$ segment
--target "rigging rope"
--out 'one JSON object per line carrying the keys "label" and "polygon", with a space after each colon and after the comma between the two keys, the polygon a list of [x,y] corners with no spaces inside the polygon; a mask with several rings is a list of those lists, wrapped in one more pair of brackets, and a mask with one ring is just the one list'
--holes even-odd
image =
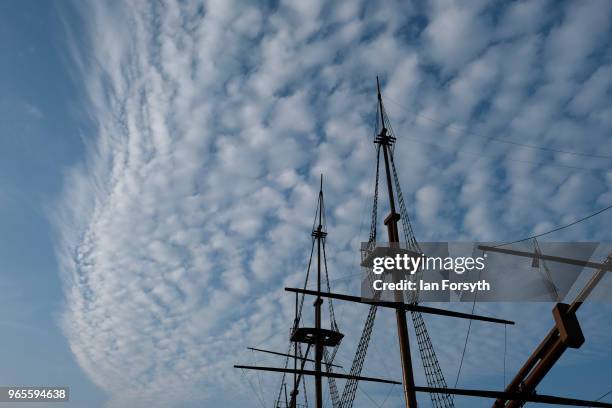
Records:
{"label": "rigging rope", "polygon": [[503,367],[503,376],[504,380],[503,385],[503,389],[505,389],[506,385],[506,367],[507,347],[507,324],[504,324],[504,348]]}
{"label": "rigging rope", "polygon": [[521,239],[497,245],[494,247],[499,247],[509,245],[516,243],[522,242],[533,239],[559,231],[577,224],[587,220],[600,214],[612,208],[612,204],[608,206],[597,211],[596,212],[582,218],[571,223],[561,226],[557,227],[546,232],[534,235]]}
{"label": "rigging rope", "polygon": [[263,408],[266,408],[264,403],[261,399],[261,397],[254,386],[253,385],[248,377],[246,376],[245,371],[244,369],[241,369],[242,376],[246,379],[251,388],[256,396],[258,400],[258,401]]}
{"label": "rigging rope", "polygon": [[[301,320],[302,312],[305,299],[305,295],[303,293],[299,299],[298,305],[291,333],[297,329]],[[315,239],[313,236],[311,246],[311,250],[307,267],[306,277],[304,282],[303,289],[307,289],[307,287],[311,269],[315,243]],[[286,373],[283,373],[277,399],[279,401],[282,394],[283,389],[286,385]],[[293,347],[297,347],[296,350],[301,356],[301,350],[294,342]],[[285,368],[287,368],[289,360],[289,356],[287,356],[285,360]],[[290,342],[288,353],[289,355],[292,348],[292,344]],[[316,221],[316,214],[313,223],[313,231]],[[303,376],[302,378],[305,383],[305,379]],[[318,210],[318,204],[317,207]]]}
{"label": "rigging rope", "polygon": [[[454,387],[456,388],[459,380],[462,367],[467,347],[469,337],[471,330],[473,320],[471,318],[469,321],[468,329],[466,335],[464,346],[460,362]],[[477,297],[475,292],[472,306],[471,315],[474,315],[476,305],[476,301]],[[482,271],[480,269],[478,273],[478,279],[476,280],[480,280],[481,275]]]}
{"label": "rigging rope", "polygon": [[[350,370],[350,375],[358,377],[361,373],[367,352],[373,328],[377,310],[377,306],[371,305],[369,309],[353,361]],[[362,261],[371,247],[376,241],[377,227],[378,192],[380,168],[380,145],[377,150],[376,173],[373,204],[368,248],[362,251]],[[351,408],[354,402],[358,385],[358,380],[351,378],[346,381],[341,398],[340,405],[341,408]]]}
{"label": "rigging rope", "polygon": [[381,404],[380,407],[382,408],[384,406],[395,386],[395,384],[391,384],[391,386],[385,398]]}
{"label": "rigging rope", "polygon": [[[282,395],[283,387],[285,387],[285,393],[286,391],[286,372],[283,372],[281,383],[277,399],[277,401],[280,401],[281,395]],[[292,347],[292,344],[290,343],[285,360],[284,368],[287,369],[289,361],[289,355],[291,351]]]}
{"label": "rigging rope", "polygon": [[[411,311],[411,316],[415,330],[420,355],[428,386],[440,388],[448,388],[438,360],[422,314],[419,312]],[[413,231],[403,195],[392,152],[391,151],[389,156],[393,174],[393,180],[395,185],[402,223],[402,228],[405,242],[408,247],[415,252],[423,253]],[[438,393],[429,393],[432,404],[435,408],[454,408],[453,398],[450,394]],[[406,300],[410,303],[416,304],[419,299],[419,292],[411,293],[411,297]],[[415,276],[416,280],[423,273],[420,270]]]}
{"label": "rigging rope", "polygon": [[[306,376],[303,376],[302,379],[303,379],[304,395],[304,407],[308,408],[308,401],[306,383]],[[301,347],[299,347],[300,353],[301,355]],[[307,351],[305,355],[304,357],[308,356],[307,355]],[[297,402],[296,400],[296,404],[297,406]],[[308,352],[308,349],[307,350]]]}
{"label": "rigging rope", "polygon": [[[378,403],[368,392],[361,388],[358,388],[358,390],[362,392],[371,402],[379,408],[382,408],[382,404]],[[344,368],[340,367],[341,370],[346,374],[347,374],[347,372]],[[391,388],[394,388],[392,387],[396,384],[391,384]]]}
{"label": "rigging rope", "polygon": [[[256,373],[258,381],[260,391],[262,398],[265,404],[265,395],[262,384],[261,379],[260,371],[257,371]],[[253,361],[256,366],[258,362],[256,358],[255,359],[255,354],[253,350],[251,350],[251,354],[252,354],[254,359]]]}
{"label": "rigging rope", "polygon": [[612,390],[611,390],[607,392],[595,400],[595,402],[597,402],[601,400],[611,394],[612,394]]}
{"label": "rigging rope", "polygon": [[[328,305],[330,317],[331,328],[335,331],[339,331],[339,330],[335,316],[332,299],[328,297]],[[323,243],[322,247],[323,251],[323,256],[325,273],[327,293],[331,292],[329,276],[328,272],[326,255],[325,244],[325,239],[323,239]],[[338,348],[339,344],[335,347]]]}
{"label": "rigging rope", "polygon": [[[333,408],[338,408],[340,405],[340,398],[335,380],[336,379],[332,377],[328,377],[328,382],[330,390],[330,396]],[[326,365],[326,371],[329,373],[333,373],[333,368],[331,365],[332,359],[330,359],[329,354],[327,349],[324,349],[324,360],[327,364]]]}
{"label": "rigging rope", "polygon": [[589,157],[603,159],[612,159],[612,156],[580,152],[566,150],[541,146],[518,142],[502,138],[478,134],[472,131],[468,132],[463,128],[459,127],[439,121],[421,113],[420,114],[387,96],[386,98],[397,106],[402,108],[406,111],[411,113],[415,116],[421,117],[432,122],[448,128],[453,129],[464,134],[469,134],[489,140],[502,143],[518,146],[524,148],[534,149],[538,150],[572,155],[584,157]]}
{"label": "rigging rope", "polygon": [[[466,351],[469,337],[473,320],[471,319],[469,320],[468,329],[466,335],[463,349],[457,374],[455,384],[454,383],[454,388],[456,388],[459,380]],[[473,315],[474,314],[476,301],[474,297],[474,301],[472,307],[471,314]]]}
{"label": "rigging rope", "polygon": [[[332,402],[332,406],[335,408],[339,408],[340,404],[340,399],[335,379],[332,377],[328,377],[328,382],[330,391],[330,395]],[[331,356],[327,348],[324,348],[324,359],[327,364],[325,369],[329,372],[333,371],[331,365],[342,342],[342,339],[333,349]],[[331,292],[327,262],[326,253],[326,241],[323,237],[322,243],[325,277],[327,292]],[[332,330],[340,332],[335,316],[332,299],[327,298],[330,318],[330,325]]]}
{"label": "rigging rope", "polygon": [[[303,358],[302,363],[301,369],[305,369],[304,368],[310,349],[310,344],[307,345],[306,350],[303,355],[302,353],[301,346],[299,343],[296,343],[299,357]],[[306,384],[306,376],[301,376],[302,381],[304,389],[304,407],[308,407],[308,402]],[[296,407],[297,405],[297,399],[296,401]]]}
{"label": "rigging rope", "polygon": [[[310,273],[315,244],[315,240],[313,237],[312,241],[311,252],[308,264],[306,278],[303,287],[304,290],[307,289],[307,286]],[[297,315],[294,324],[294,331],[298,326],[301,318],[303,306],[305,298],[305,294],[304,296],[302,293],[300,301]]]}

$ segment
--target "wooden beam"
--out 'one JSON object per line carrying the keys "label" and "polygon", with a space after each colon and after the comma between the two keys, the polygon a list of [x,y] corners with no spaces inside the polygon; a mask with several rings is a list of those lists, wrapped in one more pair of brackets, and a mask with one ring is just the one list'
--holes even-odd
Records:
{"label": "wooden beam", "polygon": [[554,262],[562,263],[579,266],[608,271],[608,272],[612,271],[612,265],[608,265],[604,263],[593,262],[568,258],[537,253],[506,249],[497,247],[483,245],[479,245],[478,248],[484,251],[501,253],[523,257],[547,260]]}
{"label": "wooden beam", "polygon": [[[514,393],[520,390],[526,393],[532,393],[568,348],[568,344],[562,341],[558,327],[555,325],[526,361],[506,388],[505,392]],[[582,303],[589,295],[599,282],[608,272],[600,268],[591,278],[566,311],[566,313],[574,315]],[[498,398],[493,405],[494,408],[518,408],[523,405],[519,402],[502,398]],[[606,265],[612,265],[612,254],[609,254],[606,260],[604,261]]]}
{"label": "wooden beam", "polygon": [[401,385],[401,382],[391,380],[369,377],[356,376],[348,374],[343,374],[323,371],[319,373],[313,370],[298,370],[286,368],[258,366],[252,366],[234,365],[234,368],[247,369],[276,372],[314,376],[319,375],[323,377],[328,377],[344,379],[356,379],[360,381],[365,381],[383,383]]}
{"label": "wooden beam", "polygon": [[507,400],[548,404],[576,406],[593,407],[612,407],[612,403],[608,403],[596,401],[590,401],[539,394],[517,393],[513,393],[502,391],[476,390],[472,389],[437,388],[429,387],[422,387],[416,386],[415,389],[417,392],[436,393],[488,398],[501,398]]}
{"label": "wooden beam", "polygon": [[[254,351],[266,353],[281,356],[283,356],[295,359],[311,362],[315,362],[315,360],[302,357],[295,356],[290,354],[282,353],[269,350],[255,348],[251,347],[247,347],[247,349]],[[338,365],[327,363],[323,361],[322,364],[339,368],[343,367]]]}
{"label": "wooden beam", "polygon": [[341,300],[385,307],[395,309],[402,309],[408,311],[417,311],[423,313],[474,320],[483,321],[494,323],[514,325],[513,321],[459,312],[443,309],[424,306],[419,305],[394,302],[370,301],[360,297],[334,293],[332,292],[321,292],[296,288],[285,288],[286,291],[306,294],[308,295],[319,296]]}

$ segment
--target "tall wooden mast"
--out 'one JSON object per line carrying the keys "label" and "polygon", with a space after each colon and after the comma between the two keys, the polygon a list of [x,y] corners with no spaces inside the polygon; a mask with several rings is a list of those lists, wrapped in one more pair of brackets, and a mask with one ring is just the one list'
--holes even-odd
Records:
{"label": "tall wooden mast", "polygon": [[[391,247],[399,245],[398,221],[401,219],[400,214],[396,213],[395,199],[389,159],[390,154],[389,150],[395,140],[388,134],[385,124],[383,107],[379,81],[377,76],[377,87],[379,107],[381,123],[381,130],[375,139],[375,143],[379,144],[383,151],[390,213],[384,220],[387,229],[389,244]],[[403,388],[405,399],[406,408],[415,408],[417,404],[416,396],[414,386],[414,378],[409,341],[408,328],[405,310],[397,308],[395,312],[403,377]],[[395,298],[396,302],[404,303],[402,292],[395,291]]]}
{"label": "tall wooden mast", "polygon": [[[316,229],[312,234],[317,241],[317,292],[321,293],[321,248],[322,240],[326,234],[323,230],[322,220],[323,202],[323,191],[322,187],[323,183],[323,177],[321,174],[318,209],[318,225]],[[315,344],[315,373],[316,371],[315,380],[316,408],[323,408],[322,389],[322,378],[321,374],[322,370],[323,349],[323,345],[319,336]],[[318,295],[314,303],[315,311],[315,330],[321,330],[321,308],[323,301],[320,295]]]}

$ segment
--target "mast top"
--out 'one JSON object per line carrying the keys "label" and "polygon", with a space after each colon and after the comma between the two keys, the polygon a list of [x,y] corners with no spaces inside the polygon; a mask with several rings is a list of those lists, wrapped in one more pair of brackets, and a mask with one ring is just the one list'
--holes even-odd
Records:
{"label": "mast top", "polygon": [[381,134],[386,134],[386,129],[384,119],[383,108],[382,101],[382,97],[380,87],[379,77],[377,76],[376,75],[377,87],[377,94],[379,105],[380,114],[382,130],[381,128]]}
{"label": "mast top", "polygon": [[323,173],[320,176],[320,188],[318,201],[316,218],[318,218],[318,226],[312,231],[312,236],[316,238],[322,237],[320,238],[326,238],[327,232],[325,231],[323,219],[324,219],[324,208],[323,185]]}
{"label": "mast top", "polygon": [[376,75],[377,91],[378,105],[378,109],[380,113],[381,129],[379,134],[375,138],[374,142],[378,144],[385,144],[391,146],[395,143],[395,138],[392,134],[388,134],[388,130],[386,126],[384,117],[385,115],[384,109],[382,101],[382,95],[381,93],[379,77]]}
{"label": "mast top", "polygon": [[319,194],[322,195],[323,195],[323,175],[321,172],[320,179],[320,190]]}

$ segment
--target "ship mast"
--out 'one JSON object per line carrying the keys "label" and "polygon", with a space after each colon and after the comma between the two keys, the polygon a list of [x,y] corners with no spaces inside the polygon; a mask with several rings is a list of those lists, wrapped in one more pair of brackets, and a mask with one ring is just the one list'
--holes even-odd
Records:
{"label": "ship mast", "polygon": [[[303,289],[296,289],[295,317],[291,331],[290,341],[293,347],[293,354],[287,353],[281,353],[264,349],[250,348],[251,350],[286,357],[285,367],[270,367],[235,365],[235,368],[263,371],[283,373],[283,379],[279,396],[286,387],[285,374],[293,374],[293,390],[289,393],[290,399],[282,406],[279,399],[276,403],[275,408],[283,406],[291,408],[298,407],[299,386],[304,384],[304,376],[312,376],[315,380],[315,403],[317,408],[323,408],[323,385],[322,380],[325,376],[330,382],[330,392],[334,407],[338,406],[339,402],[333,400],[336,392],[334,379],[342,379],[352,381],[365,381],[400,385],[398,381],[333,372],[332,367],[343,368],[333,363],[335,353],[344,335],[340,333],[333,312],[332,299],[326,296],[330,291],[325,251],[325,242],[327,234],[325,218],[325,208],[323,190],[323,180],[321,176],[319,193],[314,225],[311,235],[313,237],[311,255]],[[314,308],[314,327],[304,327],[302,319],[302,306],[306,295],[315,295]],[[315,245],[317,270],[316,281],[316,290],[305,290],[308,284],[310,268],[313,260]],[[322,308],[325,298],[328,298],[331,325],[330,329],[322,327]],[[326,290],[322,292],[323,271],[326,279]],[[314,363],[314,370],[305,369],[306,363]],[[310,349],[314,349],[314,359],[308,358]],[[293,368],[289,368],[288,363],[289,359],[294,359]],[[333,350],[329,355],[325,352],[329,347]],[[302,344],[306,346],[303,354],[301,348]]]}
{"label": "ship mast", "polygon": [[[379,144],[383,151],[387,187],[390,212],[384,221],[387,229],[389,244],[391,247],[398,246],[400,242],[398,228],[398,222],[401,217],[396,211],[395,200],[389,159],[391,146],[394,142],[394,138],[388,134],[385,124],[383,107],[379,81],[377,76],[377,85],[378,99],[381,123],[381,130],[375,140],[375,144]],[[417,406],[416,397],[414,386],[414,376],[411,358],[406,311],[399,308],[395,311],[403,378],[403,386],[406,408],[414,408]],[[403,303],[403,296],[401,292],[395,291],[395,301],[399,303]]]}
{"label": "ship mast", "polygon": [[[312,233],[317,242],[317,292],[321,292],[321,253],[322,239],[328,234],[323,231],[322,219],[322,215],[324,203],[323,198],[323,177],[321,174],[318,208],[318,225],[315,231]],[[322,387],[321,365],[323,357],[323,345],[320,337],[317,337],[317,340],[315,344],[315,371],[318,375],[315,375],[315,382],[316,408],[323,408]],[[318,295],[314,303],[315,311],[315,328],[317,331],[321,331],[321,308],[323,301],[320,295]]]}

